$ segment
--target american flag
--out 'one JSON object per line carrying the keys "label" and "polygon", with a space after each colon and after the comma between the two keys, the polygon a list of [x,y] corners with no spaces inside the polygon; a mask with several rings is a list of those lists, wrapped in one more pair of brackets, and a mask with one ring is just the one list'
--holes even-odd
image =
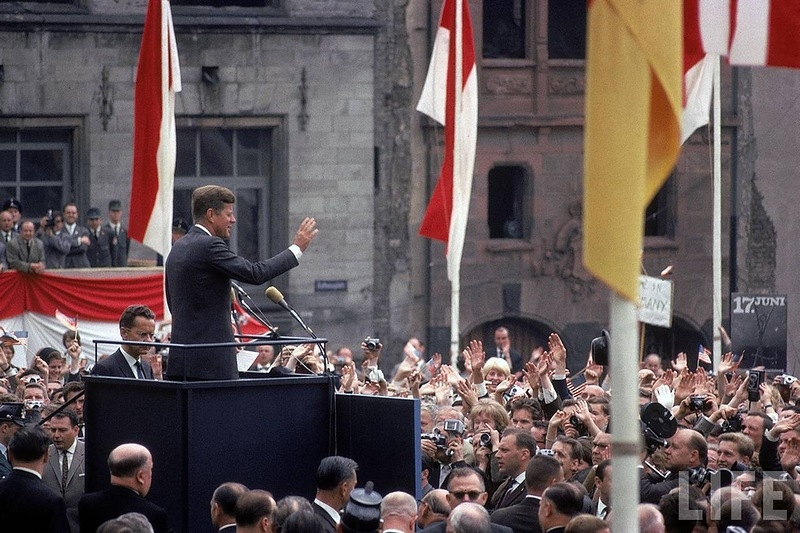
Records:
{"label": "american flag", "polygon": [[709,365],[713,364],[710,357],[712,352],[701,344],[700,343],[698,351],[698,361]]}
{"label": "american flag", "polygon": [[578,397],[583,392],[586,387],[586,383],[585,381],[579,385],[575,386],[573,383],[571,377],[566,380],[567,389],[573,397]]}

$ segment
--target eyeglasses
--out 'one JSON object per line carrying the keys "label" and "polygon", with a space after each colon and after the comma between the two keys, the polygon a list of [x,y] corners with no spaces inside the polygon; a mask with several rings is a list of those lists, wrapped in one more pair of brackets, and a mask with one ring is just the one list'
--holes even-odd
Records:
{"label": "eyeglasses", "polygon": [[457,491],[455,492],[450,492],[456,499],[461,500],[465,499],[466,496],[470,500],[476,500],[484,493],[481,491]]}
{"label": "eyeglasses", "polygon": [[[155,339],[155,333],[153,332],[136,331],[136,330],[125,328],[132,336],[142,341],[153,340]],[[127,339],[130,340],[132,339]]]}

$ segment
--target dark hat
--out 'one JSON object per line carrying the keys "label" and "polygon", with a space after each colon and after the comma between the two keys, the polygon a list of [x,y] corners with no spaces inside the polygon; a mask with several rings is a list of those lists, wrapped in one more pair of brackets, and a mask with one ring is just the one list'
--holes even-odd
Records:
{"label": "dark hat", "polygon": [[5,201],[2,205],[2,210],[16,209],[22,213],[22,206],[20,202],[15,198],[11,197]]}
{"label": "dark hat", "polygon": [[111,211],[116,211],[121,210],[122,206],[122,205],[120,200],[111,200],[108,205],[108,210]]}
{"label": "dark hat", "polygon": [[181,230],[185,233],[189,232],[190,227],[188,222],[184,219],[180,217],[173,219],[172,230]]}
{"label": "dark hat", "polygon": [[345,531],[360,533],[366,533],[377,532],[380,528],[382,495],[373,490],[373,483],[369,480],[363,489],[354,489],[351,493],[350,498],[344,509],[342,516],[341,522]]}
{"label": "dark hat", "polygon": [[95,207],[92,207],[87,210],[86,215],[87,219],[91,219],[100,218],[101,214],[99,209]]}
{"label": "dark hat", "polygon": [[21,426],[25,426],[26,412],[23,403],[4,403],[0,405],[0,421],[11,421]]}

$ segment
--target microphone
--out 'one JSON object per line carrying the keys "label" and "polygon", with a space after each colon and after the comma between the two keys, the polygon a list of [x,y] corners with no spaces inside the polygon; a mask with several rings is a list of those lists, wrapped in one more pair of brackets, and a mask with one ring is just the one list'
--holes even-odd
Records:
{"label": "microphone", "polygon": [[265,294],[271,301],[280,306],[290,313],[292,316],[312,338],[317,338],[316,336],[310,328],[302,319],[294,309],[288,304],[280,291],[275,286],[271,286],[266,289]]}

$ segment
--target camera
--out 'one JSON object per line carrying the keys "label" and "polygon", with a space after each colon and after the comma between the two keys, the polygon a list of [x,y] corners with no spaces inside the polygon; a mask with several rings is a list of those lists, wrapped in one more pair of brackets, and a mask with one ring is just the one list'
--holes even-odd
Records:
{"label": "camera", "polygon": [[703,407],[705,402],[705,395],[694,395],[694,394],[690,396],[689,405],[692,411],[699,412],[703,411]]}
{"label": "camera", "polygon": [[369,351],[377,351],[381,344],[379,338],[375,338],[367,337],[363,341]]}
{"label": "camera", "polygon": [[368,371],[366,376],[366,380],[370,382],[377,383],[385,379],[383,372],[379,370],[377,366],[368,366]]}
{"label": "camera", "polygon": [[758,401],[760,396],[759,391],[759,386],[763,381],[764,375],[764,371],[760,370],[750,370],[748,374],[747,389],[748,397],[748,401],[753,402]]}
{"label": "camera", "polygon": [[461,435],[464,433],[465,429],[464,423],[460,420],[456,419],[445,419],[444,422],[444,430],[449,433],[457,435]]}
{"label": "camera", "polygon": [[437,448],[442,450],[447,448],[446,437],[438,432],[430,433],[421,434],[421,439],[433,441]]}
{"label": "camera", "polygon": [[525,393],[525,389],[519,386],[514,385],[503,394],[503,396],[506,401],[510,401],[512,399],[517,396]]}
{"label": "camera", "polygon": [[29,399],[24,401],[24,405],[26,409],[36,410],[40,410],[44,407],[44,402],[41,400],[33,400]]}
{"label": "camera", "polygon": [[538,448],[536,452],[537,455],[541,455],[545,456],[554,457],[555,454],[552,449],[544,448]]}
{"label": "camera", "polygon": [[776,379],[776,385],[788,386],[797,381],[797,378],[791,375],[785,374],[781,374]]}
{"label": "camera", "polygon": [[481,433],[479,437],[480,446],[491,448],[492,439],[490,434],[486,433]]}
{"label": "camera", "polygon": [[668,439],[672,437],[677,431],[678,426],[677,421],[669,410],[657,402],[651,402],[642,407],[640,414],[640,421],[648,454],[652,454],[658,447],[669,447]]}
{"label": "camera", "polygon": [[700,488],[709,483],[715,488],[720,487],[726,487],[730,486],[734,478],[734,474],[731,470],[723,468],[715,470],[700,466],[688,470],[688,483]]}
{"label": "camera", "polygon": [[55,226],[55,218],[53,214],[53,210],[52,209],[48,209],[45,222],[45,228],[54,228]]}
{"label": "camera", "polygon": [[570,424],[575,427],[576,430],[580,431],[584,426],[582,421],[574,414],[572,414],[569,419]]}
{"label": "camera", "polygon": [[734,416],[727,420],[723,420],[721,423],[722,432],[725,433],[736,432],[740,432],[742,428],[742,424],[744,412],[739,410]]}

